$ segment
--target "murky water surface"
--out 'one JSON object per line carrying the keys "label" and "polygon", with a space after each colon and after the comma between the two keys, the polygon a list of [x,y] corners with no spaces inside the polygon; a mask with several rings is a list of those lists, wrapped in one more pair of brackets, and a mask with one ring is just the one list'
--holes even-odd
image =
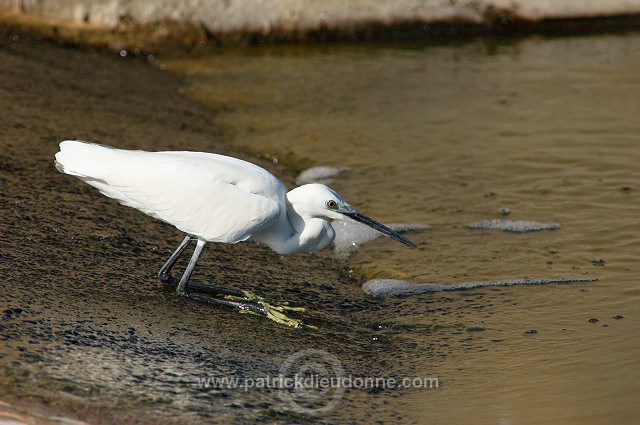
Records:
{"label": "murky water surface", "polygon": [[[395,376],[438,376],[439,389],[410,389],[378,396],[380,418],[401,410],[405,422],[506,424],[541,423],[563,424],[640,423],[640,291],[638,266],[640,258],[640,34],[576,38],[530,39],[504,44],[484,40],[449,46],[401,46],[275,47],[227,52],[218,55],[165,61],[166,68],[185,76],[185,93],[221,112],[216,117],[228,140],[287,163],[308,159],[310,164],[350,167],[353,171],[336,177],[332,184],[352,205],[382,221],[429,224],[432,229],[408,235],[420,246],[415,251],[389,240],[378,240],[361,248],[349,262],[368,276],[442,283],[539,277],[594,276],[598,281],[585,284],[472,290],[465,293],[382,300],[376,314],[381,335],[394,339],[397,348],[379,358]],[[479,220],[500,218],[499,209],[508,207],[510,219],[561,223],[560,230],[521,234],[466,229],[466,225]]]}

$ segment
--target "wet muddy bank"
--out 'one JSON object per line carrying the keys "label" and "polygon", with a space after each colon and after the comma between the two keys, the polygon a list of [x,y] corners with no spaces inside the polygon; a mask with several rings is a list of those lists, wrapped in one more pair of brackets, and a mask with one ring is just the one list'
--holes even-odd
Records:
{"label": "wet muddy bank", "polygon": [[[295,73],[288,69],[286,48],[274,48],[275,57],[216,55],[211,65],[191,68],[243,76],[213,79],[225,85],[208,111],[178,96],[180,81],[149,66],[147,61],[23,41],[10,36],[0,46],[0,232],[0,397],[28,413],[33,407],[94,423],[403,423],[466,422],[570,423],[637,422],[635,363],[637,358],[638,292],[634,270],[640,246],[635,228],[638,194],[636,145],[637,41],[633,36],[520,40],[515,46],[441,46],[421,52],[367,51],[343,57],[339,47],[317,54],[294,51]],[[331,129],[354,129],[353,138],[331,137],[339,141],[366,138],[380,141],[372,155],[366,145],[357,145],[356,163],[344,164],[328,156],[291,152],[291,157],[322,157],[324,163],[353,169],[331,183],[346,198],[384,222],[429,223],[431,229],[410,235],[421,247],[395,258],[391,241],[378,240],[360,248],[350,259],[376,277],[400,277],[413,267],[417,282],[496,281],[524,276],[595,276],[597,281],[564,285],[493,287],[379,299],[366,297],[358,283],[343,277],[342,266],[321,253],[283,257],[256,245],[206,247],[193,279],[232,286],[309,309],[305,320],[319,329],[291,330],[257,317],[183,301],[157,281],[156,272],[183,237],[178,231],[99,195],[81,182],[56,172],[51,159],[61,139],[80,138],[125,148],[202,150],[231,154],[263,164],[291,186],[294,179],[277,148],[258,145],[261,152],[278,153],[278,166],[234,145],[237,139],[308,140],[304,147],[322,153],[332,149],[303,124],[320,127],[325,138]],[[343,376],[440,378],[439,389],[349,388],[322,414],[305,417],[272,388],[243,388],[243,383],[277,375],[291,360],[319,351],[340,364]],[[419,161],[418,148],[399,148],[419,136],[401,137],[400,126],[429,136],[431,140],[491,140],[487,147],[425,143],[428,174],[418,172],[403,179],[399,169],[370,166],[373,159],[397,158],[403,150]],[[281,98],[262,94],[263,88],[278,90],[275,80],[305,84],[288,101],[301,106],[313,94],[322,96],[311,119],[289,119],[284,109],[264,121],[281,126],[278,138],[256,124]],[[402,217],[403,203],[370,187],[371,180],[379,182],[427,190],[429,206]],[[505,211],[519,224],[561,224],[561,229],[521,234],[465,228],[468,223],[497,217]],[[395,98],[400,116],[374,110],[370,117],[391,127],[370,126],[351,113],[349,126],[331,116],[355,106],[376,106],[376,99],[387,105]],[[389,81],[402,81],[406,91],[375,83],[373,100],[338,82],[380,82],[379,71],[389,72]],[[225,115],[245,112],[248,100],[245,89],[270,105],[246,114],[257,121],[236,121],[237,127],[225,125]],[[588,95],[590,101],[565,101],[556,105],[576,116],[553,113],[548,100],[566,91]],[[542,76],[539,57],[554,70],[565,71],[570,78],[531,80],[531,70]],[[240,387],[203,387],[202,378],[240,378]],[[518,148],[529,122],[534,151]],[[402,74],[407,69],[425,71],[418,85]],[[417,86],[434,95],[413,106]],[[294,77],[307,66],[323,78]],[[186,84],[184,93],[212,93]],[[515,161],[504,154],[512,144],[518,152]],[[469,126],[474,115],[482,125],[480,132]],[[441,120],[447,111],[465,121]],[[527,119],[509,119],[509,112],[524,113]],[[515,132],[493,117],[520,126]],[[574,137],[588,143],[584,150],[577,149]],[[252,65],[266,57],[273,66]],[[472,105],[482,111],[477,116],[464,107]],[[336,153],[353,146],[341,141]],[[315,87],[338,89],[337,96]]]}
{"label": "wet muddy bank", "polygon": [[[0,210],[1,222],[0,281],[0,398],[44,405],[92,423],[144,423],[144,415],[153,415],[153,423],[192,423],[194,415],[203,423],[294,420],[272,391],[204,390],[196,386],[198,376],[261,376],[275,373],[288,355],[313,347],[339,354],[346,369],[363,372],[381,367],[372,355],[386,344],[373,337],[367,311],[373,306],[356,283],[342,276],[342,264],[329,259],[325,253],[282,257],[257,244],[206,247],[194,279],[244,289],[309,309],[308,321],[320,329],[306,332],[284,328],[261,318],[183,301],[157,281],[156,272],[183,237],[177,230],[103,197],[79,181],[56,172],[52,160],[60,140],[75,137],[121,147],[153,150],[186,149],[218,152],[248,159],[267,167],[290,185],[294,177],[286,169],[226,146],[215,125],[215,114],[178,96],[178,80],[141,62],[44,44],[4,41],[0,50]],[[355,409],[353,415],[366,415],[366,411]]]}

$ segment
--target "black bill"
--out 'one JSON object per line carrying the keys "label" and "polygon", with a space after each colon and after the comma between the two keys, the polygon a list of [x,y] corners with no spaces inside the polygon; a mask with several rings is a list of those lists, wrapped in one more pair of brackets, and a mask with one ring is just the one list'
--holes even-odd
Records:
{"label": "black bill", "polygon": [[412,248],[416,248],[415,244],[395,231],[374,220],[359,212],[354,209],[350,211],[341,211],[342,214],[356,221],[364,224],[395,240],[400,242]]}

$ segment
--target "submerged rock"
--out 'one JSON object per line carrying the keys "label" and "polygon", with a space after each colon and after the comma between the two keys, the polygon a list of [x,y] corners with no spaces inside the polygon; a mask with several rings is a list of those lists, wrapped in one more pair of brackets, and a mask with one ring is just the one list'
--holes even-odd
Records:
{"label": "submerged rock", "polygon": [[[384,235],[379,232],[369,227],[358,223],[340,220],[331,223],[336,233],[333,245],[334,256],[339,259],[344,260],[351,256],[358,246]],[[409,231],[421,231],[431,228],[427,225],[417,224],[389,224],[388,227],[395,231],[402,233]]]}
{"label": "submerged rock", "polygon": [[522,233],[545,230],[555,230],[561,227],[559,223],[541,223],[533,221],[517,220],[517,221],[501,219],[494,219],[492,220],[481,220],[467,225],[468,228],[473,229],[495,229],[517,233]]}
{"label": "submerged rock", "polygon": [[367,294],[379,298],[391,296],[401,297],[431,293],[435,292],[465,290],[484,287],[493,287],[523,285],[564,284],[575,283],[581,283],[594,281],[597,279],[590,277],[579,278],[569,277],[564,278],[538,278],[540,279],[527,278],[498,281],[467,282],[450,284],[422,283],[415,284],[407,281],[390,279],[374,279],[366,281],[362,286],[363,291]]}
{"label": "submerged rock", "polygon": [[296,184],[301,185],[311,183],[320,183],[327,184],[332,182],[332,177],[350,171],[351,168],[327,166],[315,166],[317,167],[312,167],[300,173],[296,179]]}

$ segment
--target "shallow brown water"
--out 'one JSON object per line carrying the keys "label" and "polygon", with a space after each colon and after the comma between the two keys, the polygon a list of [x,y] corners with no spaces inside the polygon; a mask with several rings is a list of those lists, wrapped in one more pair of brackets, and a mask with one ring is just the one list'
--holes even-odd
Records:
{"label": "shallow brown water", "polygon": [[[476,423],[631,424],[640,422],[640,334],[638,281],[640,189],[640,34],[552,39],[533,38],[506,44],[482,41],[449,46],[363,46],[271,48],[236,51],[200,58],[165,60],[167,68],[185,77],[184,93],[220,112],[216,119],[227,141],[281,159],[308,159],[315,165],[351,166],[352,172],[337,177],[332,186],[356,207],[382,221],[430,224],[431,230],[410,235],[420,248],[414,251],[392,241],[381,240],[362,247],[349,263],[368,276],[443,283],[533,277],[594,276],[599,281],[575,286],[517,287],[379,301],[374,321],[382,336],[393,339],[395,350],[375,354],[389,372],[399,376],[439,376],[441,388],[429,390],[407,389],[397,397],[375,396],[387,404],[379,413],[401,411],[405,420],[421,423]],[[477,220],[499,218],[499,208],[509,208],[509,219],[561,223],[560,230],[522,234],[468,230],[466,225]],[[591,261],[604,258],[604,267]]]}

